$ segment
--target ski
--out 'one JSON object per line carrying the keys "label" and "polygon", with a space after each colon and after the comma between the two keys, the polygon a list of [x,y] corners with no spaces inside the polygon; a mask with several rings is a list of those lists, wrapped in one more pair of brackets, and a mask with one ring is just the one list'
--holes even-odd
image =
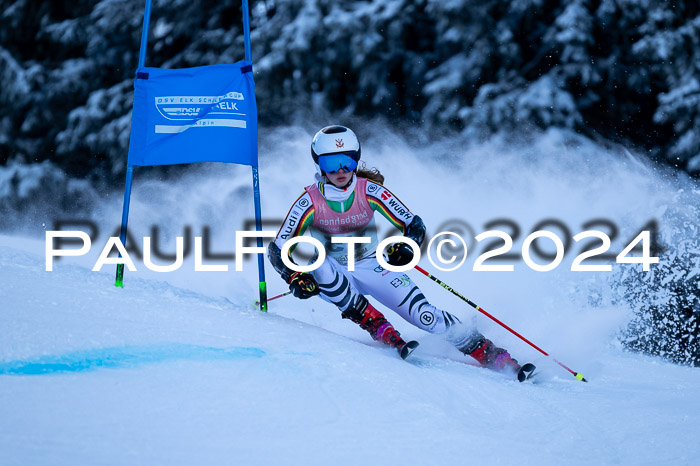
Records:
{"label": "ski", "polygon": [[399,353],[402,360],[406,360],[408,356],[410,356],[413,351],[419,346],[419,342],[412,340],[413,341],[406,342],[406,344],[400,349]]}
{"label": "ski", "polygon": [[533,363],[527,363],[522,365],[518,371],[517,376],[519,382],[523,382],[529,379],[534,375],[536,367]]}

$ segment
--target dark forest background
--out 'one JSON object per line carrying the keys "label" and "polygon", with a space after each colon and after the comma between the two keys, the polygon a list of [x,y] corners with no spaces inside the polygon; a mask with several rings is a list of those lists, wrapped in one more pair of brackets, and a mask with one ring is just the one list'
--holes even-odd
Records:
{"label": "dark forest background", "polygon": [[[321,112],[372,118],[379,117],[429,139],[460,135],[469,141],[481,141],[495,134],[533,134],[533,129],[568,128],[600,141],[614,141],[647,154],[652,160],[700,176],[700,3],[695,0],[393,0],[371,1],[306,0],[251,0],[253,54],[260,117],[262,125],[281,125]],[[122,183],[128,146],[133,79],[138,59],[144,0],[2,0],[0,17],[0,164],[51,161],[69,175],[116,187]],[[243,58],[240,0],[154,0],[147,63],[151,67],[186,67],[237,61]]]}

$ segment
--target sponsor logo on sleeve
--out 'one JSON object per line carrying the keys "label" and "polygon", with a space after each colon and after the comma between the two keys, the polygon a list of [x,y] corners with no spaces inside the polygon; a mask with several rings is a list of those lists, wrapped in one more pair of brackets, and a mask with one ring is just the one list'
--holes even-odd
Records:
{"label": "sponsor logo on sleeve", "polygon": [[435,317],[433,313],[429,311],[425,311],[421,312],[419,316],[419,319],[422,324],[426,326],[430,326],[435,321]]}
{"label": "sponsor logo on sleeve", "polygon": [[400,277],[394,279],[389,283],[396,288],[403,287],[407,287],[411,284],[410,280],[408,276],[404,274]]}
{"label": "sponsor logo on sleeve", "polygon": [[283,232],[280,234],[280,238],[284,239],[288,239],[292,234],[299,220],[300,213],[294,209],[289,215],[287,222],[285,223]]}
{"label": "sponsor logo on sleeve", "polygon": [[405,219],[410,219],[413,215],[403,206],[396,199],[392,198],[388,203],[388,204],[396,214],[398,216]]}

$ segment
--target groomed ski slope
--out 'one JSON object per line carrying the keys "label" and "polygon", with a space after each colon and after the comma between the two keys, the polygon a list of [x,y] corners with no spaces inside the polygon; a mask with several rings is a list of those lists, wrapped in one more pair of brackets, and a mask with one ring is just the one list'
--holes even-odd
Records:
{"label": "groomed ski slope", "polygon": [[321,310],[301,316],[316,322],[316,326],[271,312],[266,315],[240,303],[214,299],[157,281],[131,278],[124,290],[109,286],[109,273],[95,273],[81,266],[63,265],[51,273],[43,272],[43,257],[9,247],[4,237],[0,247],[0,329],[0,448],[3,464],[381,464],[658,464],[694,464],[698,456],[700,371],[605,347],[592,350],[585,364],[590,383],[584,385],[541,358],[534,358],[543,371],[536,384],[520,384],[501,375],[468,364],[439,340],[405,329],[405,333],[424,340],[413,363],[401,361],[394,352],[381,347],[351,324]]}
{"label": "groomed ski slope", "polygon": [[[255,260],[246,261],[243,271],[194,273],[191,254],[179,271],[164,274],[148,271],[137,261],[138,272],[126,272],[124,289],[113,287],[114,265],[96,273],[90,270],[106,240],[120,220],[121,195],[109,196],[91,218],[100,225],[100,234],[88,256],[57,260],[53,272],[45,272],[43,229],[52,229],[52,216],[16,220],[28,224],[22,234],[0,237],[0,464],[233,464],[237,465],[504,464],[558,465],[563,464],[696,464],[700,455],[700,370],[621,350],[616,334],[630,318],[631,308],[614,293],[616,272],[571,272],[569,268],[581,245],[574,245],[554,272],[534,272],[516,257],[513,272],[472,272],[473,263],[483,247],[472,240],[492,219],[510,219],[522,228],[511,252],[518,254],[524,238],[541,219],[557,218],[576,235],[590,219],[608,219],[620,228],[610,250],[618,253],[649,219],[657,219],[661,233],[691,234],[665,215],[670,206],[683,210],[681,193],[694,189],[690,183],[665,177],[628,156],[606,152],[592,145],[564,143],[567,136],[552,131],[528,147],[485,145],[466,151],[454,140],[412,149],[396,134],[368,126],[355,129],[363,138],[363,159],[387,174],[386,185],[425,221],[430,236],[443,229],[462,232],[471,247],[466,264],[457,272],[439,272],[424,258],[421,265],[590,380],[585,385],[482,316],[475,317],[480,330],[523,362],[535,362],[540,372],[536,384],[522,384],[474,365],[437,336],[427,335],[381,307],[403,336],[422,342],[411,363],[402,361],[320,299],[303,301],[288,297],[271,302],[267,315],[253,309],[258,287]],[[161,249],[171,253],[184,225],[192,225],[191,236],[200,236],[204,225],[211,226],[213,253],[232,252],[235,232],[251,214],[250,170],[246,167],[207,165],[188,170],[183,177],[168,183],[136,175],[131,205],[130,232],[137,238],[148,235],[151,225],[160,227]],[[307,147],[313,132],[294,127],[269,131],[261,141],[261,184],[264,218],[280,220],[314,173]],[[476,312],[422,275],[408,272],[432,303],[468,322]],[[267,264],[267,280],[270,296],[288,289]],[[389,233],[386,223],[379,219],[380,234]]]}

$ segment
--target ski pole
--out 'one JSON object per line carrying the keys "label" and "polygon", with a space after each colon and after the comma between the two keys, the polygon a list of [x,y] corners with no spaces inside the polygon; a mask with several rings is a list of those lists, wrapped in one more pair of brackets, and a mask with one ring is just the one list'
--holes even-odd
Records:
{"label": "ski pole", "polygon": [[556,359],[502,322],[493,316],[464,296],[416,264],[415,269],[440,285],[444,288],[464,301],[474,308],[528,344],[544,355],[551,358],[557,364],[572,374],[577,379],[584,382],[587,382],[583,375],[574,371]]}
{"label": "ski pole", "polygon": [[[293,292],[290,290],[288,291],[269,298],[267,300],[268,302],[285,296],[290,294]],[[256,302],[256,307],[258,307],[260,306],[260,302],[258,299]]]}

